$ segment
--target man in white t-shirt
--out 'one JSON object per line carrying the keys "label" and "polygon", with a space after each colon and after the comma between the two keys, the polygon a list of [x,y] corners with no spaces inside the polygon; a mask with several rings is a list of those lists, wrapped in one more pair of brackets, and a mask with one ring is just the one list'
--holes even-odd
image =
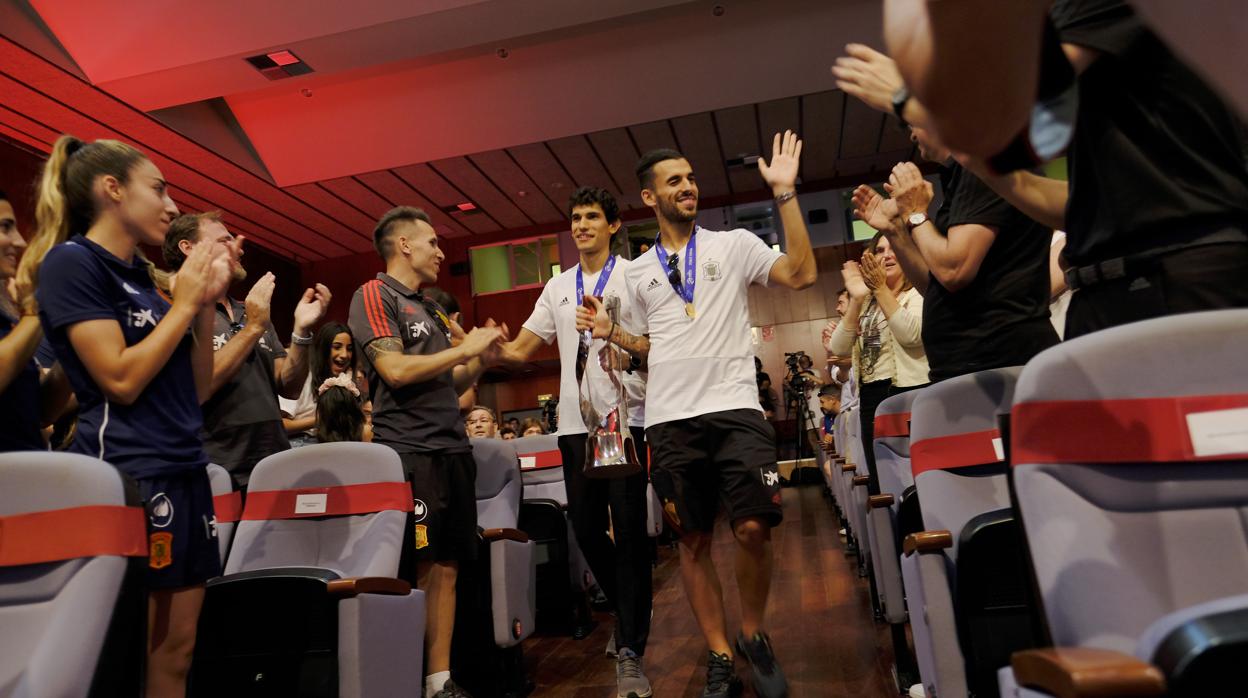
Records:
{"label": "man in white t-shirt", "polygon": [[[787,683],[776,662],[762,624],[773,566],[769,532],[782,518],[774,429],[764,420],[758,398],[746,294],[750,284],[776,284],[800,290],[816,281],[816,264],[794,189],[802,144],[793,132],[775,136],[771,161],[758,159],[760,172],[775,197],[775,206],[787,238],[788,254],[777,253],[749,230],[711,231],[696,226],[698,187],[690,163],[678,152],[667,150],[647,152],[636,167],[643,201],[657,214],[660,233],[653,248],[633,262],[625,274],[642,337],[611,324],[591,299],[592,309],[578,309],[578,323],[647,362],[646,434],[653,458],[652,479],[670,523],[680,532],[681,569],[686,593],[710,650],[704,698],[726,698],[742,691],[733,668],[734,648],[751,663],[756,693],[763,698],[787,696]],[[720,585],[711,557],[712,529],[721,502],[726,507],[737,543],[735,568],[741,597],[742,629],[733,646],[728,640]]]}
{"label": "man in white t-shirt", "polygon": [[[504,347],[504,361],[512,366],[527,361],[544,342],[558,341],[561,375],[557,435],[564,466],[569,516],[579,545],[594,575],[618,614],[614,638],[617,657],[617,694],[622,698],[644,698],[652,692],[641,665],[649,632],[652,603],[651,551],[646,525],[647,475],[645,471],[644,420],[644,384],[640,361],[630,361],[623,381],[628,397],[628,422],[636,450],[644,470],[626,478],[590,479],[583,472],[587,448],[587,430],[580,411],[580,394],[576,372],[580,335],[576,328],[576,309],[586,296],[619,298],[621,325],[636,331],[624,277],[631,262],[610,253],[611,239],[621,226],[618,204],[610,192],[600,188],[583,187],[574,192],[569,202],[571,233],[579,255],[579,263],[549,281],[516,339]],[[597,403],[611,388],[598,362],[599,351],[609,347],[599,338],[591,344],[585,370]],[[608,537],[608,505],[614,538]]]}

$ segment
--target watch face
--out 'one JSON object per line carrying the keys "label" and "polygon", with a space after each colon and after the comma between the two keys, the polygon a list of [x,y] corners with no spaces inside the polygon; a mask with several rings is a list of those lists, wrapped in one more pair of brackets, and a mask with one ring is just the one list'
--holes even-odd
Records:
{"label": "watch face", "polygon": [[908,221],[912,227],[920,225],[927,220],[927,216],[922,213],[914,213],[909,216]]}

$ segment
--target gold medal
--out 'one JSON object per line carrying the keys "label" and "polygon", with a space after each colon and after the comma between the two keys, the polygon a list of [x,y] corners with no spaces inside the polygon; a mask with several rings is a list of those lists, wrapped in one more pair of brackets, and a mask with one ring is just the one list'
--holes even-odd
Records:
{"label": "gold medal", "polygon": [[684,307],[686,315],[690,318],[695,318],[695,310],[694,306],[692,302],[687,302]]}

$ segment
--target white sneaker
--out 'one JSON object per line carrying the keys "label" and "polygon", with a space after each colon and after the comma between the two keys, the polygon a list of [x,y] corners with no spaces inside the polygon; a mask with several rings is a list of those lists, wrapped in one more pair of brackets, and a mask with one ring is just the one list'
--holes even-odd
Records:
{"label": "white sneaker", "polygon": [[919,684],[915,684],[910,687],[908,693],[909,698],[926,698],[925,688],[920,682]]}
{"label": "white sneaker", "polygon": [[617,646],[614,631],[610,636],[606,646],[605,653],[608,657],[615,658],[617,657]]}

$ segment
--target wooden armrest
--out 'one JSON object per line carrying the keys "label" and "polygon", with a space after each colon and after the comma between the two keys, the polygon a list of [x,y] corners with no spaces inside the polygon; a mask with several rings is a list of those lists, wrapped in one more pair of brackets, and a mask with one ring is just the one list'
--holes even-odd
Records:
{"label": "wooden armrest", "polygon": [[1046,648],[1017,652],[1012,655],[1011,663],[1017,683],[1021,686],[1043,690],[1058,698],[1082,698],[1163,696],[1166,691],[1165,677],[1159,669],[1130,655],[1110,650],[1087,648]]}
{"label": "wooden armrest", "polygon": [[842,463],[841,468],[843,472],[851,472],[856,470],[856,465],[849,463]]}
{"label": "wooden armrest", "polygon": [[871,496],[868,499],[868,504],[869,508],[880,508],[891,507],[894,503],[894,496],[891,494],[880,494]]}
{"label": "wooden armrest", "polygon": [[903,553],[908,555],[916,551],[920,553],[940,551],[952,547],[952,536],[949,530],[939,530],[935,531],[924,531],[907,535],[903,542]]}
{"label": "wooden armrest", "polygon": [[852,486],[856,487],[861,486],[867,486],[869,482],[869,476],[861,475],[863,476],[855,476],[851,481]]}
{"label": "wooden armrest", "polygon": [[407,595],[411,590],[410,583],[401,579],[382,577],[360,577],[331,580],[327,582],[327,591],[329,595],[341,598],[348,598],[363,594],[400,595]]}
{"label": "wooden armrest", "polygon": [[529,537],[522,531],[512,528],[493,528],[483,530],[482,537],[485,541],[510,540],[522,543],[529,542]]}

